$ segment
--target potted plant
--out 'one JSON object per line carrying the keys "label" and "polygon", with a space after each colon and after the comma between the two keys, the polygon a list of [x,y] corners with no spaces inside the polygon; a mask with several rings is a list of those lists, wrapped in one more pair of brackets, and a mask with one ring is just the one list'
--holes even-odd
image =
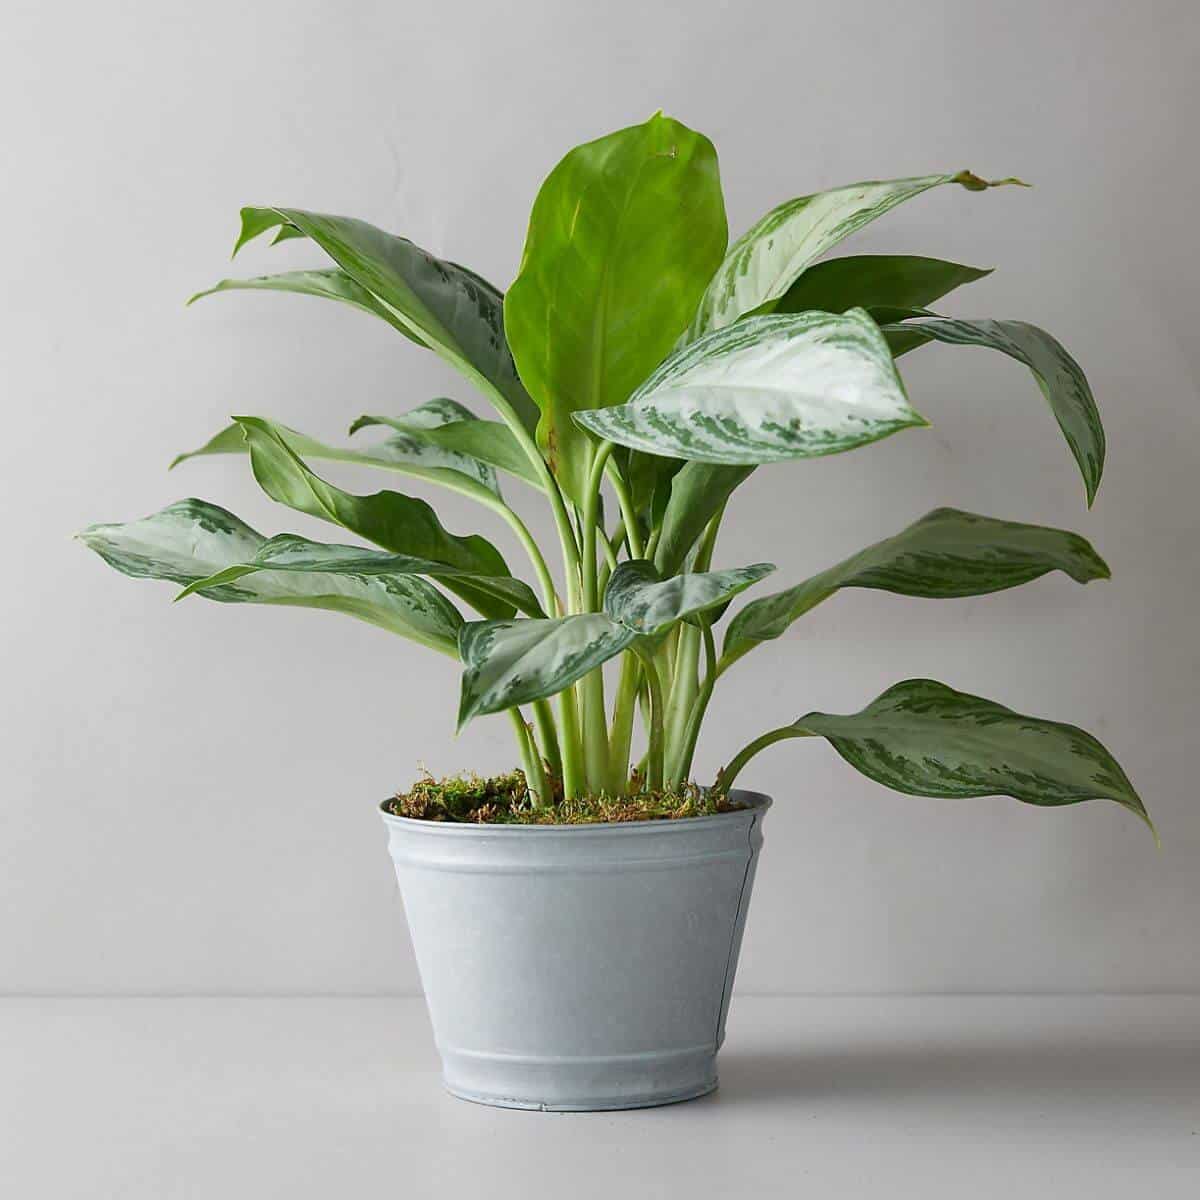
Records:
{"label": "potted plant", "polygon": [[[314,241],[333,265],[217,284],[210,292],[255,289],[302,293],[355,306],[455,367],[493,409],[486,419],[450,398],[358,417],[350,432],[371,428],[377,440],[332,446],[260,416],[241,416],[191,455],[242,454],[270,498],[339,528],[329,545],[286,533],[266,538],[217,505],[189,498],[136,522],[90,526],[79,537],[121,573],[173,581],[212,601],[318,607],[364,620],[462,662],[459,726],[488,713],[508,716],[521,769],[499,780],[425,780],[382,807],[449,1088],[487,1103],[558,1109],[628,1107],[688,1098],[711,1091],[768,798],[733,788],[756,753],[782,739],[823,737],[857,770],[898,792],[951,798],[1003,794],[1043,807],[1108,797],[1150,822],[1121,766],[1090,734],[921,678],[897,683],[851,716],[812,711],[735,749],[706,789],[692,783],[692,760],[715,684],[738,662],[843,587],[944,599],[1001,591],[1058,569],[1082,584],[1110,573],[1081,535],[942,508],[810,579],[752,600],[729,617],[729,603],[775,569],[764,563],[714,566],[722,523],[736,488],[760,465],[848,451],[927,423],[908,400],[895,360],[929,342],[997,349],[1029,367],[1079,467],[1089,505],[1101,478],[1106,442],[1084,373],[1055,339],[1025,322],[939,317],[927,306],[988,272],[937,259],[897,256],[824,257],[852,232],[933,187],[996,187],[966,171],[854,185],[783,202],[729,246],[715,150],[707,137],[661,115],[571,150],[547,177],[534,204],[518,276],[505,295],[472,271],[358,220],[287,208],[245,208],[235,250],[263,234]],[[426,502],[392,489],[356,494],[329,483],[313,464],[323,460],[370,466],[460,493],[508,524],[529,563],[519,572],[482,535],[450,533]],[[501,478],[550,506],[561,564],[558,574],[501,487]]]}

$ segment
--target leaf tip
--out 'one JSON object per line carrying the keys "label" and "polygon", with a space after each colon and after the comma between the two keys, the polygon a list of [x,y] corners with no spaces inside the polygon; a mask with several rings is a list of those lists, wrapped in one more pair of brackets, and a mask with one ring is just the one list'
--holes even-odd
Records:
{"label": "leaf tip", "polygon": [[962,170],[953,176],[951,181],[959,184],[968,190],[975,191],[983,191],[991,188],[1010,185],[1028,188],[1032,185],[1016,177],[1008,177],[992,180],[986,180],[969,170]]}

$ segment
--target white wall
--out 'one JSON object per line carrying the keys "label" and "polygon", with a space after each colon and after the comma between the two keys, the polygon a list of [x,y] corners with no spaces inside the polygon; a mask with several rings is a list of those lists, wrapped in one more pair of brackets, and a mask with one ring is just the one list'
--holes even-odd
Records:
{"label": "white wall", "polygon": [[[507,283],[538,182],[568,147],[664,108],[717,141],[735,233],[782,198],[850,181],[961,168],[1034,180],[1035,191],[933,192],[871,227],[852,249],[925,253],[1002,269],[947,302],[953,313],[1027,318],[1058,334],[1088,370],[1110,435],[1109,468],[1093,511],[1036,387],[1016,364],[982,351],[931,348],[904,361],[911,393],[936,426],[851,455],[761,470],[735,499],[724,563],[773,559],[795,581],[942,504],[1081,530],[1108,557],[1115,578],[1083,589],[1058,576],[1000,596],[941,603],[851,591],[727,677],[698,764],[706,772],[757,731],[813,707],[851,711],[899,678],[922,674],[1094,730],[1126,766],[1163,831],[1164,849],[1112,803],[1041,812],[1002,798],[955,802],[895,796],[851,772],[824,743],[785,744],[759,760],[745,781],[777,795],[740,977],[746,991],[1200,989],[1200,804],[1197,797],[1197,469],[1200,464],[1196,117],[1200,10],[1192,3],[720,3],[342,3],[144,3],[9,5],[0,42],[5,266],[0,308],[6,556],[3,625],[0,989],[15,992],[367,992],[415,989],[416,978],[374,804],[424,763],[436,771],[509,765],[508,723],[482,719],[455,742],[452,665],[334,615],[171,602],[171,587],[121,579],[67,537],[88,521],[131,519],[190,493],[217,500],[271,532],[305,525],[258,494],[242,461],[203,461],[166,475],[169,457],[204,440],[232,412],[261,413],[329,437],[361,410],[400,409],[442,392],[469,400],[464,384],[381,326],[314,300],[226,296],[184,311],[186,296],[225,273],[240,204],[288,204],[364,216]],[[508,551],[507,532],[459,503],[438,498],[450,528],[486,532]],[[299,243],[238,260],[244,274],[317,260]]]}

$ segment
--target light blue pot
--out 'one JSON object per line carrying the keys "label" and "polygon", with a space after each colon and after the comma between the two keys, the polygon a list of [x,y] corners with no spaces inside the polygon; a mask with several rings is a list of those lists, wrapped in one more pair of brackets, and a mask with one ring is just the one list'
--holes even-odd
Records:
{"label": "light blue pot", "polygon": [[433,823],[383,814],[448,1090],[464,1099],[500,1106],[560,1111],[633,1108],[682,1101],[708,1093],[717,1086],[716,1069],[769,798],[758,793],[733,792],[739,811],[692,819],[576,826],[506,826]]}

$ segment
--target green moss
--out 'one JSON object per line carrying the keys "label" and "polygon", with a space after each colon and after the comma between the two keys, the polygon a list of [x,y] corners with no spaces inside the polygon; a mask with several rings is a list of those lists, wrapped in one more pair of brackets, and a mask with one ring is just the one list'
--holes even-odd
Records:
{"label": "green moss", "polygon": [[716,796],[691,783],[676,788],[635,792],[622,796],[591,796],[569,800],[557,799],[555,803],[539,809],[533,807],[524,775],[520,770],[487,779],[470,773],[438,779],[426,773],[406,792],[401,792],[385,804],[385,810],[398,816],[439,822],[547,825],[680,819],[736,810],[738,806],[724,796]]}

